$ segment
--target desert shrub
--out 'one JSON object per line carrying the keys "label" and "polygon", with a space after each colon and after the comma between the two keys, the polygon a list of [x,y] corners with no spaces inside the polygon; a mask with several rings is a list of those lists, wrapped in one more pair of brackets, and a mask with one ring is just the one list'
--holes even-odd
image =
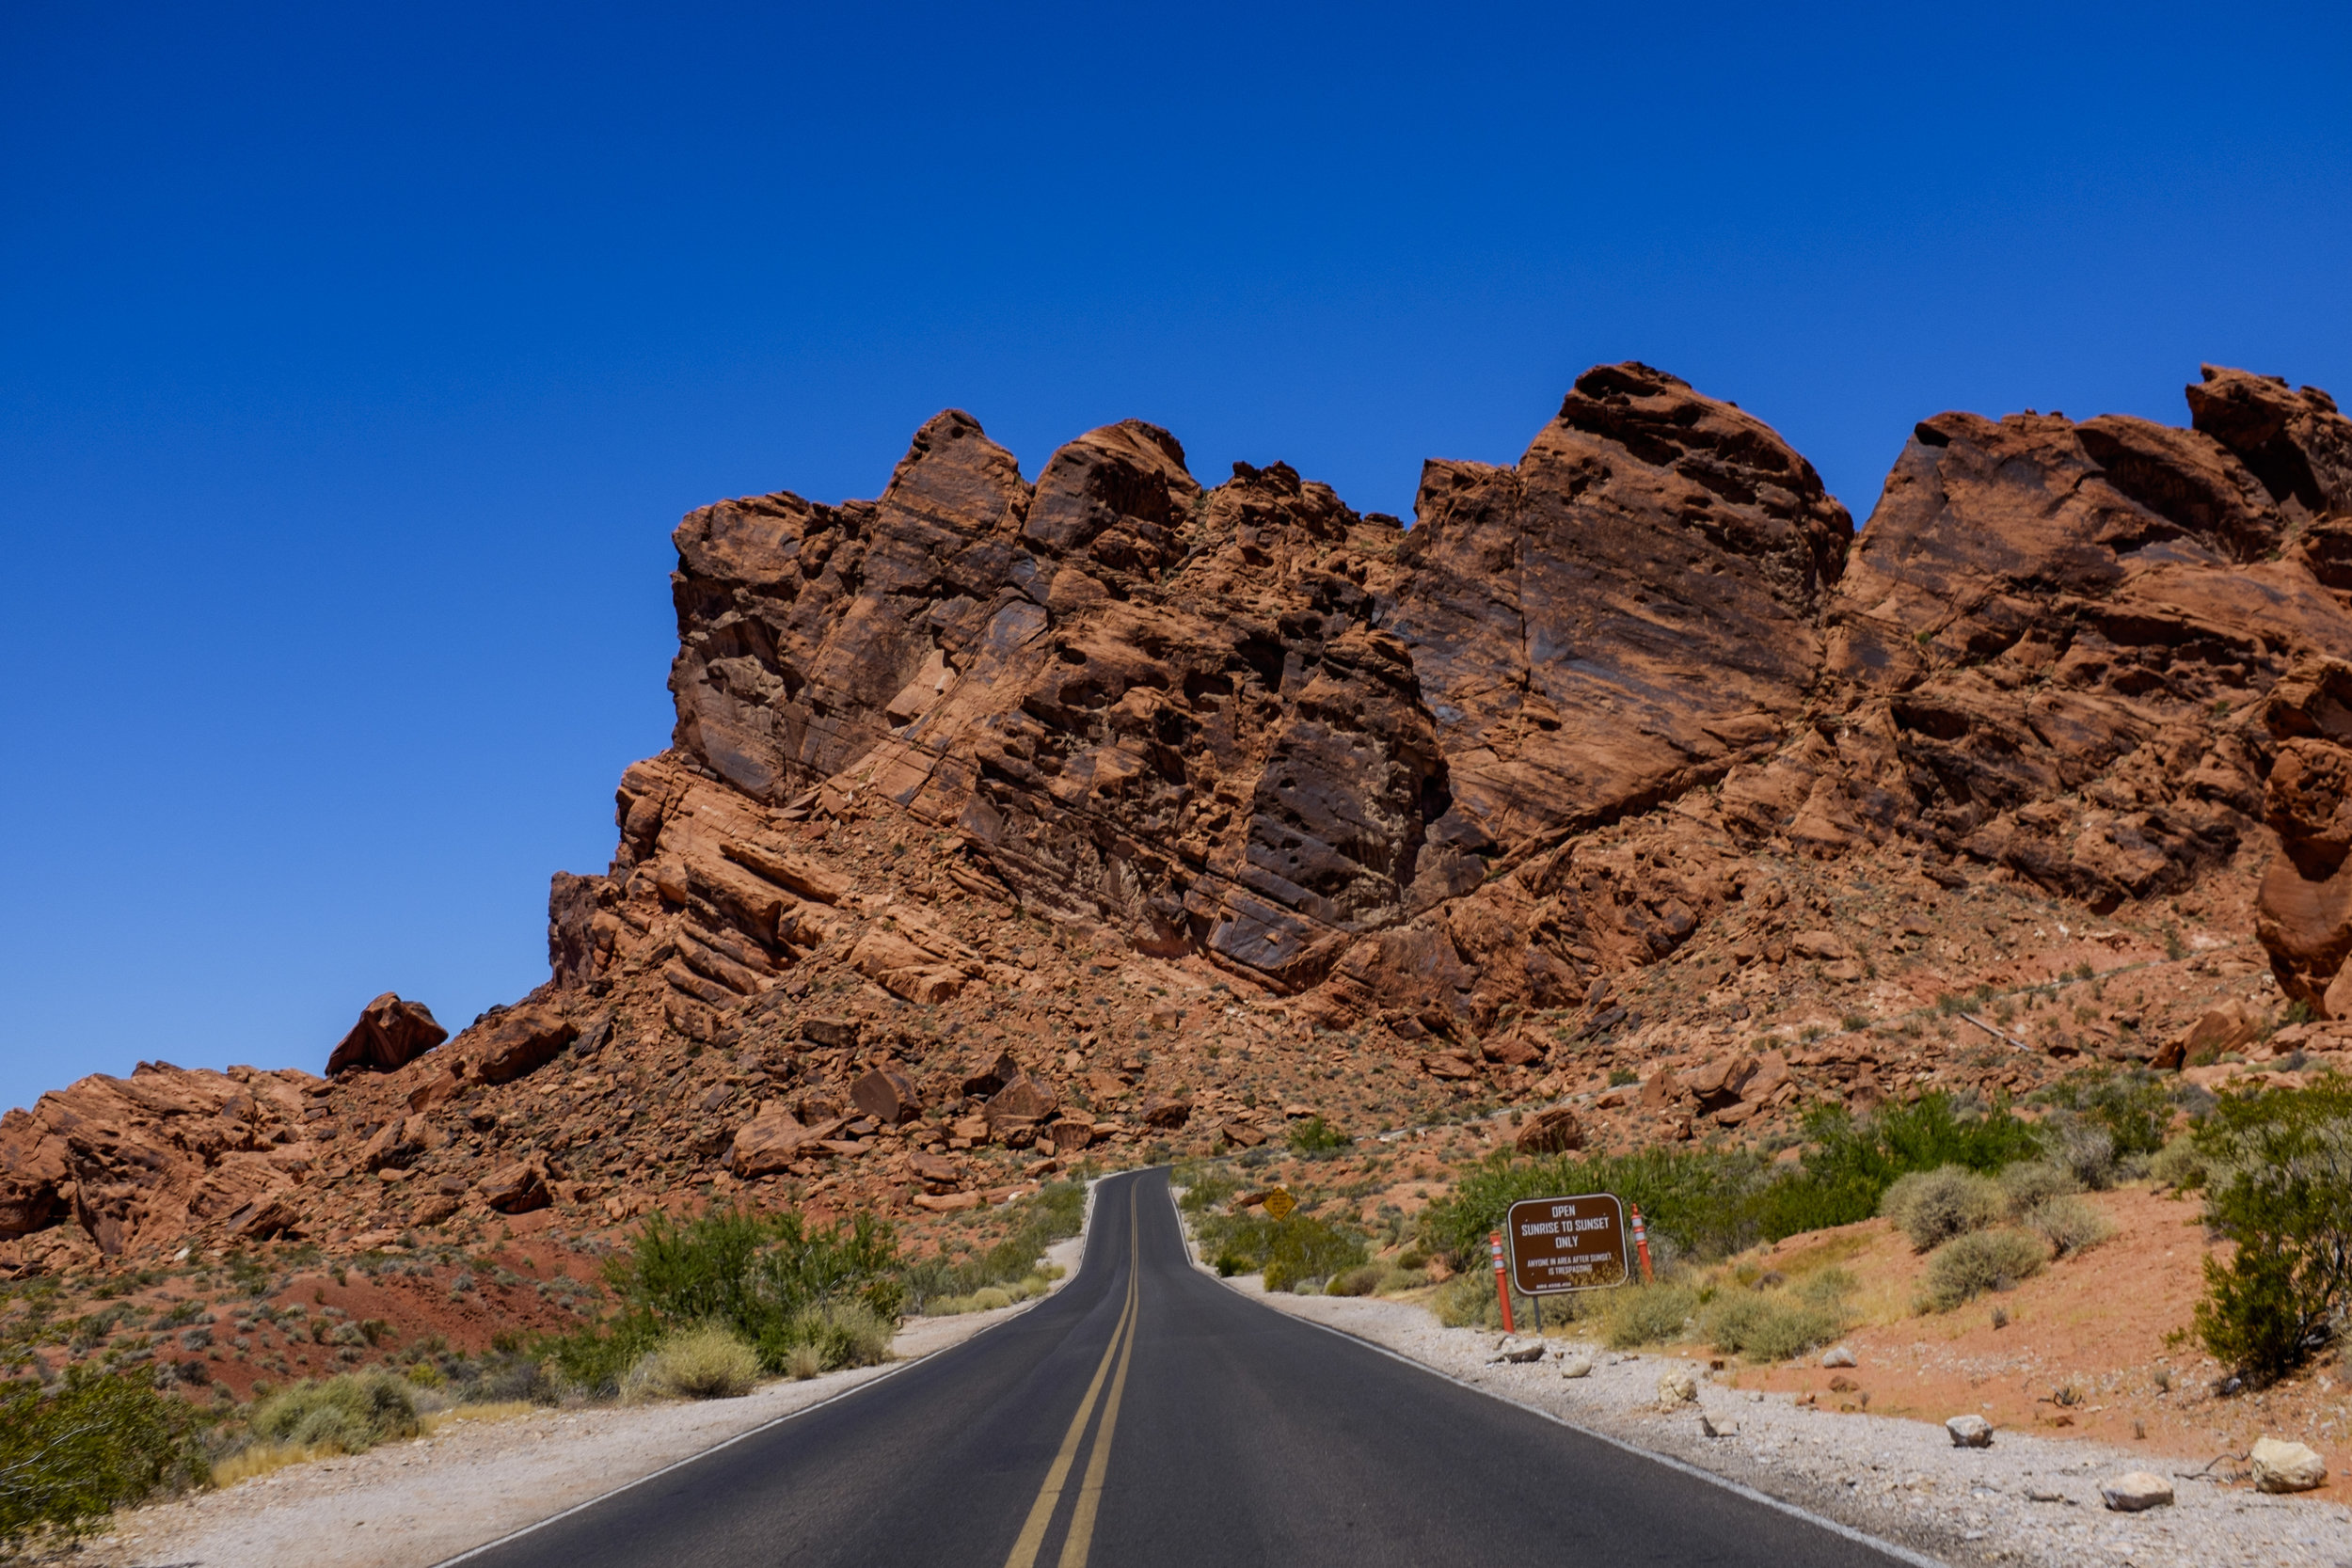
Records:
{"label": "desert shrub", "polygon": [[100,1525],[114,1508],[201,1480],[204,1469],[196,1412],[183,1399],[160,1393],[143,1377],[75,1366],[54,1389],[30,1380],[0,1383],[0,1552],[40,1535],[79,1535]]}
{"label": "desert shrub", "polygon": [[1800,1299],[1815,1305],[1833,1306],[1841,1303],[1857,1289],[1857,1283],[1852,1275],[1844,1269],[1833,1266],[1818,1270],[1804,1276],[1792,1287],[1794,1292]]}
{"label": "desert shrub", "polygon": [[1430,1306],[1442,1325],[1453,1327],[1500,1328],[1502,1320],[1498,1296],[1492,1275],[1478,1270],[1452,1276],[1439,1287]]}
{"label": "desert shrub", "polygon": [[2033,1099],[2070,1113],[2106,1133],[2111,1153],[2118,1160],[2153,1155],[2164,1145],[2176,1103],[2176,1089],[2164,1079],[2140,1067],[2122,1070],[2100,1068],[2073,1075],[2036,1093]]}
{"label": "desert shrub", "polygon": [[1880,1212],[1904,1232],[1918,1252],[1928,1252],[1956,1237],[1999,1222],[2008,1206],[2001,1187],[1994,1180],[1954,1164],[1902,1176],[1883,1193]]}
{"label": "desert shrub", "polygon": [[[939,1256],[908,1263],[899,1272],[905,1287],[907,1310],[933,1314],[942,1312],[939,1302],[968,1297],[986,1287],[1007,1287],[1039,1272],[1041,1256],[1055,1243],[1078,1234],[1083,1226],[1087,1189],[1083,1181],[1067,1180],[1050,1184],[1020,1205],[1012,1231],[984,1251],[957,1263]],[[1197,1184],[1184,1200],[1188,1206],[1200,1190]]]}
{"label": "desert shrub", "polygon": [[2266,1383],[2296,1368],[2344,1332],[2352,1310],[2352,1084],[2333,1073],[2304,1088],[2275,1088],[2221,1099],[2194,1136],[2205,1171],[2207,1226],[2237,1244],[2230,1263],[2206,1259],[2206,1293],[2195,1311],[2194,1327],[2210,1352],[2251,1382]]}
{"label": "desert shrub", "polygon": [[822,1352],[813,1344],[795,1345],[787,1353],[785,1364],[787,1375],[797,1381],[805,1381],[821,1374],[824,1370]]}
{"label": "desert shrub", "polygon": [[2051,1199],[2081,1192],[2080,1183],[2071,1171],[2054,1163],[2039,1160],[2020,1162],[2002,1170],[1997,1178],[2010,1215],[2020,1218]]}
{"label": "desert shrub", "polygon": [[2149,1161],[2148,1175],[2156,1183],[2184,1191],[2201,1186],[2205,1180],[2204,1159],[2199,1151],[2194,1134],[2185,1133],[2169,1141]]}
{"label": "desert shrub", "polygon": [[388,1372],[375,1370],[342,1374],[324,1381],[303,1381],[256,1402],[246,1418],[247,1430],[256,1438],[308,1449],[361,1453],[378,1443],[414,1436],[421,1430],[414,1394],[405,1381]]}
{"label": "desert shrub", "polygon": [[1510,1202],[1525,1197],[1608,1191],[1641,1206],[1656,1251],[1704,1259],[1725,1256],[1756,1243],[1869,1218],[1889,1187],[1903,1175],[1952,1164],[1985,1173],[2039,1152],[2037,1130],[2003,1106],[1973,1113],[1939,1092],[1858,1118],[1836,1106],[1816,1107],[1804,1120],[1810,1151],[1796,1168],[1776,1165],[1756,1151],[1657,1147],[1628,1155],[1570,1155],[1529,1160],[1502,1151],[1464,1175],[1452,1196],[1422,1211],[1421,1240],[1459,1262],[1483,1257],[1487,1232],[1500,1228]]}
{"label": "desert shrub", "polygon": [[1293,1125],[1289,1132],[1288,1141],[1294,1151],[1310,1156],[1332,1154],[1350,1147],[1353,1141],[1346,1133],[1330,1124],[1320,1114],[1307,1117]]}
{"label": "desert shrub", "polygon": [[2043,1127],[2048,1159],[2088,1190],[2104,1191],[2113,1186],[2119,1174],[2119,1163],[2114,1136],[2106,1127],[2071,1112],[2054,1112]]}
{"label": "desert shrub", "polygon": [[1678,1284],[1661,1282],[1646,1285],[1631,1285],[1609,1291],[1600,1310],[1602,1337],[1612,1349],[1626,1349],[1675,1340],[1682,1336],[1699,1305],[1698,1291]]}
{"label": "desert shrub", "polygon": [[2041,1236],[2049,1245],[2053,1257],[2062,1259],[2086,1251],[2111,1238],[2116,1227],[2095,1208],[2079,1196],[2062,1195],[2044,1199],[2018,1217],[2026,1228]]}
{"label": "desert shrub", "polygon": [[1788,1291],[1731,1290],[1721,1292],[1702,1308],[1697,1319],[1701,1338],[1727,1354],[1740,1354],[1756,1362],[1773,1362],[1796,1356],[1835,1338],[1846,1326],[1846,1317],[1834,1303],[1805,1299]]}
{"label": "desert shrub", "polygon": [[728,1328],[713,1324],[672,1333],[638,1360],[621,1383],[621,1399],[631,1403],[664,1398],[707,1399],[742,1397],[753,1390],[762,1368],[758,1354]]}
{"label": "desert shrub", "polygon": [[1381,1285],[1388,1272],[1384,1264],[1369,1263],[1333,1275],[1327,1286],[1325,1294],[1335,1296],[1361,1296],[1373,1294]]}
{"label": "desert shrub", "polygon": [[[568,1384],[594,1397],[613,1397],[631,1370],[671,1335],[715,1323],[755,1347],[765,1370],[781,1373],[793,1348],[812,1343],[825,1355],[863,1354],[864,1338],[836,1331],[833,1311],[854,1305],[866,1320],[896,1323],[908,1293],[891,1227],[866,1213],[821,1227],[792,1212],[768,1215],[719,1209],[681,1225],[657,1212],[638,1233],[628,1253],[607,1260],[606,1275],[621,1307],[612,1320],[565,1335],[533,1340],[531,1356],[550,1362]],[[828,1367],[862,1363],[829,1358]]]}
{"label": "desert shrub", "polygon": [[1267,1291],[1289,1291],[1302,1282],[1325,1279],[1366,1263],[1370,1249],[1361,1234],[1332,1221],[1296,1212],[1279,1222],[1266,1215],[1200,1213],[1193,1223],[1200,1247],[1222,1276],[1263,1271]]}
{"label": "desert shrub", "polygon": [[1969,1232],[1947,1242],[1931,1256],[1919,1300],[1921,1310],[1948,1311],[1987,1291],[2005,1291],[2041,1271],[2046,1257],[2041,1239],[2017,1229],[1999,1228]]}

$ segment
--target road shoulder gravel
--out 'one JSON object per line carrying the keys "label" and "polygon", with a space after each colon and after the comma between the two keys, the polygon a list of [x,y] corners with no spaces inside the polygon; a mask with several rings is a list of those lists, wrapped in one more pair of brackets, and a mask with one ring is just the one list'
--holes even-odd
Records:
{"label": "road shoulder gravel", "polygon": [[[1736,1387],[1736,1371],[1712,1372],[1706,1361],[1656,1354],[1618,1354],[1588,1342],[1555,1337],[1539,1363],[1493,1363],[1501,1336],[1492,1331],[1443,1328],[1419,1302],[1265,1293],[1255,1275],[1224,1282],[1265,1307],[1351,1336],[1501,1399],[1643,1450],[1668,1457],[1912,1551],[1952,1564],[2132,1564],[2136,1568],[2337,1568],[2352,1563],[2352,1509],[2313,1499],[2265,1496],[2209,1480],[2174,1479],[2175,1506],[2130,1515],[2106,1512],[2097,1491],[2101,1479],[2145,1467],[2170,1474],[2188,1467],[2117,1448],[1998,1431],[1990,1449],[1957,1449],[1942,1425],[1828,1410]],[[1672,1370],[1691,1376],[1699,1398],[1669,1414],[1659,1408],[1659,1379]],[[1562,1354],[1589,1356],[1593,1370],[1581,1378],[1564,1377]]]}

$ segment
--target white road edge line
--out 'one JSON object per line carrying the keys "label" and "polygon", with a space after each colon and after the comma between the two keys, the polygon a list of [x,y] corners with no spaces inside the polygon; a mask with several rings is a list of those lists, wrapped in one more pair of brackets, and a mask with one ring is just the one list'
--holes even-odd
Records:
{"label": "white road edge line", "polygon": [[[1332,1334],[1434,1377],[1525,1412],[1636,1457],[1653,1462],[1813,1525],[1917,1568],[1951,1568],[1947,1560],[1933,1559],[1676,1457],[1651,1450],[1471,1383],[1336,1326],[1282,1312],[1252,1298],[1227,1281],[1209,1275],[1239,1299],[1274,1313],[1277,1317]],[[1176,1212],[1181,1232],[1184,1219]]]}
{"label": "white road edge line", "polygon": [[[519,1539],[742,1442],[869,1389],[891,1378],[974,1342],[1052,1297],[1034,1299],[954,1345],[915,1357],[872,1378],[812,1404],[791,1411],[544,1518],[434,1563],[433,1568],[451,1568]],[[1089,1233],[1096,1191],[1107,1177],[1089,1182],[1081,1239]],[[1084,1272],[1086,1254],[1082,1251],[1079,1274]]]}

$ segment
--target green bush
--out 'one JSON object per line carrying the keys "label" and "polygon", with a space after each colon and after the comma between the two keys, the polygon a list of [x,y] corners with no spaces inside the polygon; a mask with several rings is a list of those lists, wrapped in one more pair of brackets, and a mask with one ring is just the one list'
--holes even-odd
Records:
{"label": "green bush", "polygon": [[729,1329],[714,1324],[670,1334],[635,1364],[621,1385],[621,1399],[631,1403],[664,1398],[711,1399],[741,1397],[751,1392],[762,1369],[759,1354]]}
{"label": "green bush", "polygon": [[1847,1318],[1834,1302],[1814,1301],[1783,1291],[1731,1290],[1720,1292],[1699,1311],[1698,1323],[1701,1338],[1727,1354],[1739,1354],[1761,1364],[1795,1357],[1835,1338],[1846,1325]]}
{"label": "green bush", "polygon": [[1672,1341],[1683,1336],[1700,1304],[1697,1291],[1677,1284],[1661,1282],[1645,1285],[1630,1285],[1607,1291],[1601,1307],[1602,1335],[1609,1347],[1621,1350]]}
{"label": "green bush", "polygon": [[2352,1310],[2352,1084],[2333,1072],[2305,1088],[2269,1088],[2219,1101],[2195,1134],[2197,1155],[2204,1165],[2208,1227],[2237,1244],[2231,1262],[2205,1261],[2206,1293],[2194,1313],[2195,1329],[2211,1353],[2252,1383],[2266,1384],[2299,1365],[2344,1332]]}
{"label": "green bush", "polygon": [[2151,1156],[2164,1146],[2175,1106],[2173,1087],[2168,1081],[2142,1068],[2116,1070],[2101,1067],[2070,1077],[2037,1092],[2033,1099],[2072,1113],[2107,1133],[2111,1153],[2118,1159]]}
{"label": "green bush", "polygon": [[2006,1291],[2041,1271],[2046,1259],[2043,1244],[2037,1237],[2016,1229],[2003,1228],[1968,1232],[1944,1243],[1931,1257],[1920,1296],[1920,1310],[1947,1311],[1987,1291]]}
{"label": "green bush", "polygon": [[144,1378],[75,1366],[49,1391],[30,1380],[0,1383],[0,1550],[46,1535],[79,1535],[95,1528],[117,1507],[135,1502],[156,1492],[192,1484],[205,1473],[196,1412],[184,1401],[160,1393]]}
{"label": "green bush", "polygon": [[1779,1165],[1754,1151],[1658,1147],[1627,1155],[1575,1155],[1529,1160],[1502,1151],[1463,1176],[1453,1195],[1422,1211],[1422,1239],[1458,1262],[1484,1257],[1487,1233],[1500,1228],[1510,1203],[1522,1198],[1595,1192],[1613,1192],[1642,1208],[1655,1248],[1699,1258],[1721,1257],[1761,1242],[1869,1218],[1889,1187],[1903,1175],[1952,1164],[1986,1173],[2040,1152],[2037,1130],[2000,1105],[1982,1113],[1967,1113],[1948,1097],[1938,1093],[1857,1119],[1839,1107],[1816,1107],[1804,1120],[1811,1150],[1796,1168]]}
{"label": "green bush", "polygon": [[1263,1271],[1267,1291],[1289,1291],[1305,1281],[1327,1279],[1366,1263],[1371,1250],[1362,1236],[1336,1223],[1297,1212],[1279,1221],[1260,1213],[1224,1214],[1201,1212],[1193,1219],[1195,1235],[1200,1249],[1222,1277]]}
{"label": "green bush", "polygon": [[868,1354],[870,1333],[840,1330],[836,1314],[854,1307],[859,1323],[896,1323],[909,1294],[891,1227],[866,1213],[820,1227],[795,1212],[766,1215],[719,1209],[681,1225],[657,1212],[638,1233],[628,1254],[607,1260],[606,1276],[620,1303],[620,1312],[608,1323],[533,1341],[532,1354],[551,1360],[567,1382],[595,1397],[614,1397],[629,1371],[671,1335],[716,1324],[754,1346],[766,1371],[783,1373],[795,1348],[815,1344],[830,1367],[860,1363],[838,1357]]}
{"label": "green bush", "polygon": [[1382,1264],[1369,1263],[1359,1267],[1347,1270],[1333,1275],[1327,1286],[1325,1294],[1334,1296],[1369,1296],[1379,1289],[1388,1272]]}
{"label": "green bush", "polygon": [[1438,1288],[1430,1306],[1443,1326],[1500,1329],[1502,1322],[1498,1292],[1491,1274],[1474,1270],[1450,1277]]}
{"label": "green bush", "polygon": [[2009,1207],[2001,1186],[1993,1180],[1956,1164],[1903,1175],[1887,1189],[1881,1199],[1881,1212],[1905,1233],[1917,1252],[1928,1252],[1957,1236],[1981,1229],[1999,1221]]}
{"label": "green bush", "polygon": [[1290,1129],[1288,1140],[1293,1151],[1311,1156],[1335,1153],[1351,1146],[1354,1141],[1347,1134],[1330,1124],[1319,1114],[1303,1118]]}
{"label": "green bush", "polygon": [[2202,1186],[2205,1180],[2204,1157],[2199,1152],[2194,1133],[2184,1133],[2169,1142],[2149,1161],[2148,1176],[2158,1184],[2185,1191]]}
{"label": "green bush", "polygon": [[304,1381],[255,1402],[246,1420],[254,1437],[293,1446],[359,1454],[378,1443],[415,1436],[422,1430],[411,1387],[405,1380],[383,1370],[342,1374],[324,1381]]}

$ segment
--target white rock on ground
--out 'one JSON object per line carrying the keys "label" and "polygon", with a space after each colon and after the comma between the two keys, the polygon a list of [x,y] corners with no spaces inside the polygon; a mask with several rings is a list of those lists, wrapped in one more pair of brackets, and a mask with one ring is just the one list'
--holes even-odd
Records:
{"label": "white rock on ground", "polygon": [[1671,1410],[1697,1399],[1697,1387],[1695,1380],[1690,1372],[1678,1370],[1670,1370],[1658,1378],[1656,1384],[1656,1399],[1661,1410]]}
{"label": "white rock on ground", "polygon": [[2164,1478],[2146,1470],[2133,1470],[2101,1482],[2099,1490],[2106,1507],[2115,1512],[2135,1513],[2172,1505],[2175,1500],[2174,1489]]}
{"label": "white rock on ground", "polygon": [[1820,1366],[1824,1368],[1854,1368],[1858,1363],[1853,1352],[1845,1345],[1837,1345],[1824,1352],[1820,1358]]}
{"label": "white rock on ground", "polygon": [[[1344,1331],[1501,1398],[1744,1484],[1944,1562],[1979,1568],[2066,1568],[2129,1562],[2135,1568],[2342,1568],[2352,1560],[2352,1508],[2314,1498],[2265,1496],[2217,1477],[2178,1481],[2175,1506],[2141,1513],[2108,1513],[2102,1505],[2098,1479],[2129,1469],[2187,1470],[2193,1464],[2079,1440],[2005,1430],[1991,1449],[1957,1448],[1940,1424],[1799,1405],[1781,1393],[1742,1402],[1738,1441],[1709,1439],[1695,1420],[1659,1412],[1654,1388],[1661,1365],[1684,1368],[1699,1382],[1703,1363],[1659,1355],[1619,1356],[1563,1336],[1552,1342],[1593,1364],[1585,1376],[1569,1381],[1544,1366],[1486,1365],[1492,1334],[1440,1326],[1423,1307],[1393,1299],[1265,1296],[1255,1279],[1227,1282],[1265,1306]],[[1714,1375],[1714,1387],[1737,1378],[1736,1369]]]}
{"label": "white rock on ground", "polygon": [[2264,1437],[2254,1444],[2249,1455],[2251,1478],[2258,1490],[2271,1495],[2312,1490],[2325,1482],[2328,1468],[2319,1453],[2303,1444]]}
{"label": "white rock on ground", "polygon": [[1944,1424],[1955,1447],[1977,1448],[1988,1448],[1992,1445],[1994,1429],[1986,1418],[1977,1414],[1966,1414],[1948,1418]]}

